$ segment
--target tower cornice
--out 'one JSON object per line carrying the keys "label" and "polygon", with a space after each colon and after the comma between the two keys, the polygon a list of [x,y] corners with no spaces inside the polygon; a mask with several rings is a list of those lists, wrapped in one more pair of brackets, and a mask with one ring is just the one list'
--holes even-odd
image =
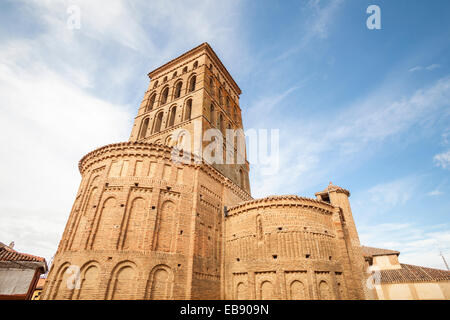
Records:
{"label": "tower cornice", "polygon": [[164,71],[179,63],[183,60],[190,56],[194,55],[204,50],[207,52],[214,61],[220,70],[230,82],[233,88],[239,96],[242,92],[240,88],[235,81],[227,69],[220,60],[215,52],[209,44],[206,42],[198,46],[171,60],[165,64],[159,67],[148,73],[150,79],[154,77],[155,75]]}

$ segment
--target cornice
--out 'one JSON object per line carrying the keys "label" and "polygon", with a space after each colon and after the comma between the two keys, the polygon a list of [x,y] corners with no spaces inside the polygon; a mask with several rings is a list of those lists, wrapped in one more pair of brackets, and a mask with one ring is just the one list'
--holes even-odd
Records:
{"label": "cornice", "polygon": [[219,69],[228,79],[231,83],[231,85],[236,92],[238,96],[243,92],[241,90],[228,71],[210,45],[206,42],[198,46],[171,60],[163,65],[159,67],[148,73],[148,75],[150,78],[154,77],[157,73],[161,72],[166,69],[169,68],[175,64],[180,62],[188,57],[197,53],[202,50],[206,50],[206,51],[216,63]]}

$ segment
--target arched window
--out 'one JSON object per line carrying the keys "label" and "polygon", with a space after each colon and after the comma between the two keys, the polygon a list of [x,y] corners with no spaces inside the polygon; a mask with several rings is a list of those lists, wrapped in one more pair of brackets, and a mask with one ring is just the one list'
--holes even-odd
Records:
{"label": "arched window", "polygon": [[154,131],[154,133],[156,133],[160,132],[161,128],[162,120],[163,116],[163,112],[160,112],[157,116],[155,120]]}
{"label": "arched window", "polygon": [[174,72],[172,78],[178,77],[177,76],[177,72]]}
{"label": "arched window", "polygon": [[193,67],[194,69],[198,67],[198,61],[195,61]]}
{"label": "arched window", "polygon": [[175,89],[175,93],[174,98],[179,98],[181,95],[182,83],[180,80],[176,85]]}
{"label": "arched window", "polygon": [[143,122],[142,127],[141,125],[140,137],[141,139],[146,137],[146,133],[148,128],[149,120],[149,118],[146,118]]}
{"label": "arched window", "polygon": [[222,91],[220,87],[218,91],[219,99],[219,104],[222,105]]}
{"label": "arched window", "polygon": [[167,82],[168,79],[166,75],[163,80],[163,82]]}
{"label": "arched window", "polygon": [[156,93],[154,93],[150,98],[147,105],[146,111],[148,111],[152,110],[155,102],[156,97]]}
{"label": "arched window", "polygon": [[189,92],[191,92],[195,90],[196,82],[196,76],[194,76],[190,79],[189,88]]}
{"label": "arched window", "polygon": [[158,81],[156,81],[153,87],[154,88],[156,88],[158,85]]}
{"label": "arched window", "polygon": [[185,111],[185,116],[184,120],[190,120],[191,116],[192,108],[192,99],[189,99],[186,104]]}
{"label": "arched window", "polygon": [[211,104],[210,109],[210,120],[211,124],[213,124],[214,126],[215,122],[215,117],[214,108],[213,104]]}
{"label": "arched window", "polygon": [[167,146],[172,146],[172,138],[170,135],[166,138],[165,143]]}
{"label": "arched window", "polygon": [[220,113],[219,120],[219,128],[222,133],[223,133],[223,117],[222,113]]}
{"label": "arched window", "polygon": [[169,122],[167,126],[168,127],[173,126],[175,121],[176,110],[176,106],[171,109],[169,118]]}
{"label": "arched window", "polygon": [[226,98],[226,106],[228,110],[230,107],[230,101],[228,95]]}
{"label": "arched window", "polygon": [[242,167],[239,171],[240,177],[240,184],[242,189],[246,188],[245,187],[245,180],[244,173],[242,169]]}
{"label": "arched window", "polygon": [[187,73],[188,69],[189,68],[185,67],[183,69],[183,73]]}
{"label": "arched window", "polygon": [[165,104],[166,102],[167,104],[169,89],[167,86],[163,91],[161,95],[161,105]]}

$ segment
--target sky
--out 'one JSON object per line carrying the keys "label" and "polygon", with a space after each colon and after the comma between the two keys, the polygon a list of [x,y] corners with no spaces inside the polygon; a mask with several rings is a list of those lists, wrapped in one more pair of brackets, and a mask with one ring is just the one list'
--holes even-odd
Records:
{"label": "sky", "polygon": [[[77,162],[87,153],[103,145],[128,140],[134,118],[148,85],[148,72],[201,43],[209,42],[242,90],[241,101],[244,129],[279,129],[279,171],[268,175],[258,163],[251,165],[250,180],[253,198],[282,194],[295,194],[312,198],[330,182],[350,190],[352,210],[362,244],[401,251],[399,262],[445,269],[440,252],[450,261],[450,176],[450,2],[446,0],[386,0],[226,1],[109,0],[100,1],[3,0],[0,4],[0,178],[0,241],[8,244],[13,240],[17,250],[51,259],[56,250],[70,212],[81,179]],[[379,5],[381,14],[381,29],[367,29],[366,22],[370,15],[366,11],[369,5]],[[74,5],[80,12],[80,28],[68,28]]]}

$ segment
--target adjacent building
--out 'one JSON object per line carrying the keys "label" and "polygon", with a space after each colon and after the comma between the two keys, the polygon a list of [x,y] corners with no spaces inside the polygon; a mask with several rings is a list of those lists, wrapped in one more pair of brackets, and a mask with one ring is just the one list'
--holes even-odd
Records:
{"label": "adjacent building", "polygon": [[366,265],[373,272],[372,276],[377,299],[383,300],[450,300],[450,271],[436,269],[400,263],[398,259],[400,252],[396,251],[363,246],[362,251],[365,257]]}
{"label": "adjacent building", "polygon": [[13,245],[8,246],[0,242],[0,300],[27,300],[32,299],[32,297],[41,275],[47,272],[47,265],[44,258],[18,252],[13,249]]}

